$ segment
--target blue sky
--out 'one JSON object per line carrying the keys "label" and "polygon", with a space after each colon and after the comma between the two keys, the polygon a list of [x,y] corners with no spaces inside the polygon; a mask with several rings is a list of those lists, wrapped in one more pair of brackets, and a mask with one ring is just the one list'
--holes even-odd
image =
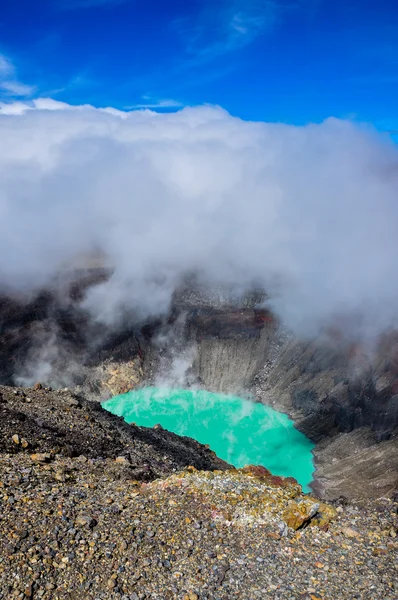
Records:
{"label": "blue sky", "polygon": [[330,115],[367,121],[384,130],[398,130],[398,5],[396,0],[156,0],[16,0],[10,2],[2,1],[0,17],[0,101],[25,100],[42,96],[75,104],[88,103],[97,106],[113,106],[121,109],[147,107],[159,110],[177,110],[180,106],[207,103],[220,105],[233,114],[246,119],[277,121],[299,124],[322,120]]}

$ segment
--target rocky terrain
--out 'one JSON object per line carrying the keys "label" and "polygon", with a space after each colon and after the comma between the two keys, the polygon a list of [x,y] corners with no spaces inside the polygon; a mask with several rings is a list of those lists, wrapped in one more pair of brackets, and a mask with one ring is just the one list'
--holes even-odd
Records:
{"label": "rocky terrain", "polygon": [[296,481],[272,476],[265,468],[251,467],[235,471],[199,443],[167,433],[160,428],[149,429],[127,425],[95,404],[68,392],[36,388],[32,389],[1,388],[0,483],[0,597],[6,599],[117,599],[124,600],[165,599],[198,600],[271,598],[276,599],[395,599],[397,595],[398,504],[392,499],[326,504],[302,492]]}
{"label": "rocky terrain", "polygon": [[39,380],[57,388],[68,386],[85,397],[97,401],[127,391],[143,382],[165,382],[171,385],[200,385],[212,391],[250,393],[258,400],[290,415],[298,428],[316,443],[315,454],[316,472],[314,490],[322,497],[332,499],[342,495],[348,498],[391,496],[398,488],[398,337],[395,331],[386,332],[370,350],[354,337],[347,336],[343,327],[328,328],[317,339],[299,340],[283,330],[274,315],[266,308],[264,296],[259,291],[233,298],[226,290],[211,291],[190,285],[176,292],[169,314],[143,323],[134,320],[134,315],[129,315],[116,327],[108,328],[92,320],[81,303],[86,289],[109,276],[104,269],[96,268],[70,277],[51,292],[43,292],[29,299],[3,298],[0,303],[0,383],[11,385],[30,385]]}
{"label": "rocky terrain", "polygon": [[[0,598],[91,599],[143,600],[148,598],[193,600],[250,599],[254,598],[328,600],[355,598],[396,599],[398,505],[397,501],[396,372],[394,340],[386,341],[371,365],[352,361],[352,348],[337,347],[325,341],[301,343],[282,332],[272,314],[247,302],[239,306],[209,303],[194,294],[179,302],[166,320],[110,331],[92,322],[79,304],[83,284],[69,287],[61,303],[58,295],[44,294],[27,302],[4,300],[1,306],[0,353],[0,380],[14,387],[0,386]],[[196,441],[174,435],[158,426],[152,429],[130,425],[103,410],[97,400],[126,391],[145,380],[151,380],[166,372],[217,391],[251,391],[258,399],[290,414],[300,429],[317,442],[315,453],[317,470],[313,496],[303,494],[295,480],[275,477],[259,466],[237,471]],[[30,388],[17,387],[18,382],[31,383],[41,375],[43,383]]]}
{"label": "rocky terrain", "polygon": [[332,499],[344,494],[347,498],[390,496],[398,489],[398,397],[396,393],[397,377],[396,353],[398,348],[395,335],[383,340],[372,355],[360,354],[360,348],[353,348],[351,344],[336,344],[325,338],[316,341],[300,342],[286,336],[279,341],[275,340],[267,363],[257,376],[252,390],[259,400],[289,414],[294,420],[296,427],[316,443],[314,454],[316,469],[314,490],[323,497]]}
{"label": "rocky terrain", "polygon": [[53,457],[58,454],[72,458],[83,455],[87,458],[119,459],[122,465],[128,465],[124,471],[136,479],[148,480],[171,473],[188,465],[207,470],[228,468],[228,464],[218,458],[210,449],[189,438],[180,437],[159,427],[147,428],[126,424],[123,420],[103,410],[99,403],[86,400],[67,390],[59,390],[43,389],[39,383],[35,389],[9,388],[0,386],[0,451],[7,453],[27,451],[41,457]]}

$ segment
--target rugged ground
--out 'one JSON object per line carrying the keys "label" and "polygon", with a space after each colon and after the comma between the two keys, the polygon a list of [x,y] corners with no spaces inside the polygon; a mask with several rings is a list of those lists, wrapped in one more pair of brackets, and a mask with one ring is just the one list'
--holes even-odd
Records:
{"label": "rugged ground", "polygon": [[230,469],[209,450],[192,440],[178,437],[159,428],[153,430],[126,425],[119,419],[67,391],[25,390],[2,387],[1,391],[0,500],[0,598],[82,599],[160,599],[210,600],[235,598],[250,600],[254,598],[328,600],[355,598],[392,600],[397,598],[398,504],[389,499],[327,505],[308,495],[303,495],[295,480],[273,477],[264,468]]}
{"label": "rugged ground", "polygon": [[172,473],[186,466],[209,470],[229,468],[229,465],[220,459],[208,448],[189,438],[180,437],[159,427],[149,428],[127,425],[122,419],[103,410],[99,403],[89,401],[67,390],[58,390],[44,389],[38,384],[35,389],[12,388],[0,386],[0,451],[4,453],[27,452],[52,457],[58,454],[63,456],[74,457],[83,455],[87,458],[115,459],[125,457],[126,461],[125,473],[139,480],[149,480]]}
{"label": "rugged ground", "polygon": [[372,355],[361,354],[361,348],[348,343],[337,344],[326,338],[315,341],[300,342],[288,336],[276,339],[271,344],[268,361],[256,377],[252,390],[258,400],[290,415],[298,428],[316,443],[314,453],[316,469],[313,488],[321,497],[331,499],[342,496],[353,499],[361,497],[374,498],[393,495],[398,489],[398,385],[397,338],[395,334],[382,341]]}
{"label": "rugged ground", "polygon": [[99,400],[127,391],[145,381],[153,382],[159,378],[171,385],[197,384],[214,391],[245,393],[250,390],[258,400],[290,415],[298,428],[316,443],[315,456],[316,472],[314,489],[318,495],[330,499],[343,495],[349,498],[391,496],[398,488],[398,332],[386,332],[370,351],[341,324],[322,332],[318,339],[298,340],[282,330],[276,318],[263,306],[264,297],[258,292],[237,298],[228,295],[228,291],[201,289],[191,283],[176,293],[169,314],[146,323],[137,322],[131,314],[115,328],[107,328],[92,320],[81,302],[87,288],[106,279],[109,274],[99,268],[73,274],[50,292],[42,292],[31,298],[0,298],[0,383],[30,385],[39,380],[58,388],[70,387],[87,398]]}

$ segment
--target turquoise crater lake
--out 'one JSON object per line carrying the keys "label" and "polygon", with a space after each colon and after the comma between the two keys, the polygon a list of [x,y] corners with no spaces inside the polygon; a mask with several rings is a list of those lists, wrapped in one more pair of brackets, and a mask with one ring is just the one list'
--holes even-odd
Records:
{"label": "turquoise crater lake", "polygon": [[123,416],[126,422],[149,427],[159,424],[164,428],[179,435],[191,437],[204,444],[208,444],[218,456],[237,467],[242,467],[248,464],[263,465],[275,475],[292,476],[302,485],[303,491],[308,492],[313,476],[314,468],[312,451],[314,444],[295,428],[293,422],[288,416],[269,407],[239,397],[208,392],[203,390],[169,389],[147,387],[114,397],[101,405],[114,415]]}

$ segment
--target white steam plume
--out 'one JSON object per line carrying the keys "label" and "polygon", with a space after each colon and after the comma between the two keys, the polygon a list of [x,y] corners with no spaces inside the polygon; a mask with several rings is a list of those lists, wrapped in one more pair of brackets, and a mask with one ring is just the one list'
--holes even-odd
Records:
{"label": "white steam plume", "polygon": [[166,310],[173,291],[187,273],[199,273],[203,280],[241,287],[254,283],[266,286],[274,305],[289,326],[301,330],[321,321],[335,311],[367,310],[368,323],[388,324],[396,315],[398,292],[396,265],[398,254],[398,148],[369,128],[331,118],[321,124],[302,127],[258,122],[245,122],[216,107],[187,108],[174,114],[157,114],[148,110],[130,113],[87,106],[75,107],[43,99],[28,104],[0,105],[0,283],[2,290],[29,290],[49,283],[62,266],[95,249],[100,249],[115,272],[109,281],[91,289],[84,303],[98,319],[112,324],[127,307],[145,315]]}

